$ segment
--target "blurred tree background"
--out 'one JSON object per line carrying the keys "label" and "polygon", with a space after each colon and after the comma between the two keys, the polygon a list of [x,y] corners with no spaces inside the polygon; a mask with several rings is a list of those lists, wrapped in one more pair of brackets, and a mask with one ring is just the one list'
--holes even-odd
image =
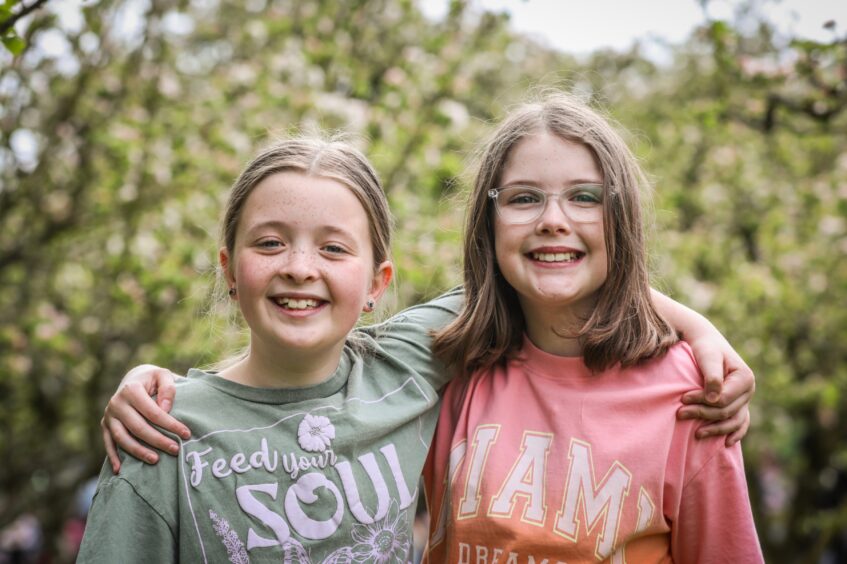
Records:
{"label": "blurred tree background", "polygon": [[0,529],[26,514],[41,521],[46,547],[58,562],[69,559],[61,531],[74,509],[75,491],[99,470],[103,459],[99,423],[106,400],[127,368],[146,361],[182,370],[215,360],[217,352],[236,347],[241,336],[227,325],[224,313],[208,306],[217,245],[216,224],[228,187],[255,149],[277,134],[314,127],[352,131],[383,177],[397,221],[395,258],[399,271],[395,308],[422,300],[459,281],[462,210],[470,152],[499,116],[534,85],[553,85],[577,92],[605,108],[632,133],[631,142],[655,181],[656,227],[652,243],[657,286],[705,314],[722,329],[758,375],[752,429],[744,444],[752,501],[765,554],[771,562],[847,562],[847,116],[847,22],[832,22],[829,42],[802,41],[779,35],[761,17],[767,3],[745,4],[732,21],[704,20],[702,26],[661,65],[646,58],[637,44],[628,52],[600,51],[582,59],[547,49],[509,31],[507,15],[483,12],[464,0],[453,0],[443,21],[427,20],[413,0],[120,0],[80,1],[6,0],[0,12],[0,251]]}

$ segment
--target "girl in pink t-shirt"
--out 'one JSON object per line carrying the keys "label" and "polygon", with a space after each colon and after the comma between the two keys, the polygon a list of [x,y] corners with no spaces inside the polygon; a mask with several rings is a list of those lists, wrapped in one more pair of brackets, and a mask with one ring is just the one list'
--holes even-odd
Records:
{"label": "girl in pink t-shirt", "polygon": [[739,443],[727,449],[719,437],[696,441],[694,421],[675,421],[679,395],[703,385],[692,352],[654,307],[649,286],[639,196],[647,182],[623,140],[601,115],[569,96],[555,94],[518,109],[501,124],[485,147],[471,198],[465,244],[465,305],[458,318],[436,335],[432,349],[457,370],[472,375],[449,384],[424,475],[431,515],[428,561],[488,564],[496,562],[761,562],[762,557],[751,513]]}

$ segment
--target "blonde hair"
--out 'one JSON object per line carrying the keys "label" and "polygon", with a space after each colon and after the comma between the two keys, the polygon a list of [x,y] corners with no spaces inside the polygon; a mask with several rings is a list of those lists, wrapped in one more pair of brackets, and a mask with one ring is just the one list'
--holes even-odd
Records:
{"label": "blonde hair", "polygon": [[558,92],[521,106],[505,118],[484,146],[478,171],[470,197],[464,241],[464,277],[465,305],[457,319],[434,335],[433,351],[448,365],[468,372],[489,367],[515,354],[522,344],[525,322],[516,292],[501,274],[495,258],[493,205],[487,191],[498,187],[510,151],[521,139],[543,131],[586,146],[596,158],[604,177],[603,215],[608,275],[597,296],[596,306],[579,331],[585,364],[594,371],[603,370],[618,362],[625,366],[664,354],[678,338],[668,324],[656,311],[651,300],[639,193],[648,186],[644,173],[621,137],[604,117],[574,97]]}
{"label": "blonde hair", "polygon": [[[367,216],[375,271],[382,262],[390,260],[391,239],[393,228],[393,221],[382,185],[375,170],[364,155],[348,143],[335,138],[325,139],[315,136],[303,136],[283,139],[268,146],[247,164],[231,188],[221,226],[221,244],[234,256],[237,229],[247,200],[254,189],[265,179],[274,174],[291,171],[299,172],[307,175],[333,179],[348,187],[360,202]],[[249,348],[245,348],[224,360],[213,363],[210,368],[214,370],[222,370],[246,356]],[[368,351],[367,341],[352,333],[347,336],[347,343],[363,354]],[[219,277],[217,299],[226,299],[226,285],[221,272]]]}
{"label": "blonde hair", "polygon": [[376,172],[363,154],[346,142],[331,139],[327,140],[316,137],[298,137],[278,141],[262,150],[243,170],[231,188],[222,224],[222,243],[230,253],[234,252],[237,228],[247,199],[255,187],[265,179],[274,174],[290,171],[333,179],[348,187],[358,199],[367,215],[375,267],[389,259],[393,222],[385,194]]}

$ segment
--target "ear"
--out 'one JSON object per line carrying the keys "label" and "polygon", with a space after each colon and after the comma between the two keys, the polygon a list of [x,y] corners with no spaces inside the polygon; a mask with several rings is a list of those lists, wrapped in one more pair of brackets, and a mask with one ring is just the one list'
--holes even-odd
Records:
{"label": "ear", "polygon": [[231,267],[233,266],[231,263],[229,252],[225,246],[219,249],[219,261],[223,275],[228,287],[231,288],[235,286],[235,279]]}
{"label": "ear", "polygon": [[376,269],[368,296],[369,299],[377,302],[386,291],[390,283],[393,276],[393,264],[389,261],[384,261]]}

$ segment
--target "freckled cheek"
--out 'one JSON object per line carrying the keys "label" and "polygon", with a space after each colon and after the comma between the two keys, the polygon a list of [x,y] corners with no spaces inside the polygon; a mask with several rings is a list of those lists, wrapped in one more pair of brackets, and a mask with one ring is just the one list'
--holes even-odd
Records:
{"label": "freckled cheek", "polygon": [[236,279],[240,284],[249,286],[264,285],[267,281],[269,277],[273,276],[277,269],[274,264],[268,261],[241,260],[236,263],[235,272]]}

